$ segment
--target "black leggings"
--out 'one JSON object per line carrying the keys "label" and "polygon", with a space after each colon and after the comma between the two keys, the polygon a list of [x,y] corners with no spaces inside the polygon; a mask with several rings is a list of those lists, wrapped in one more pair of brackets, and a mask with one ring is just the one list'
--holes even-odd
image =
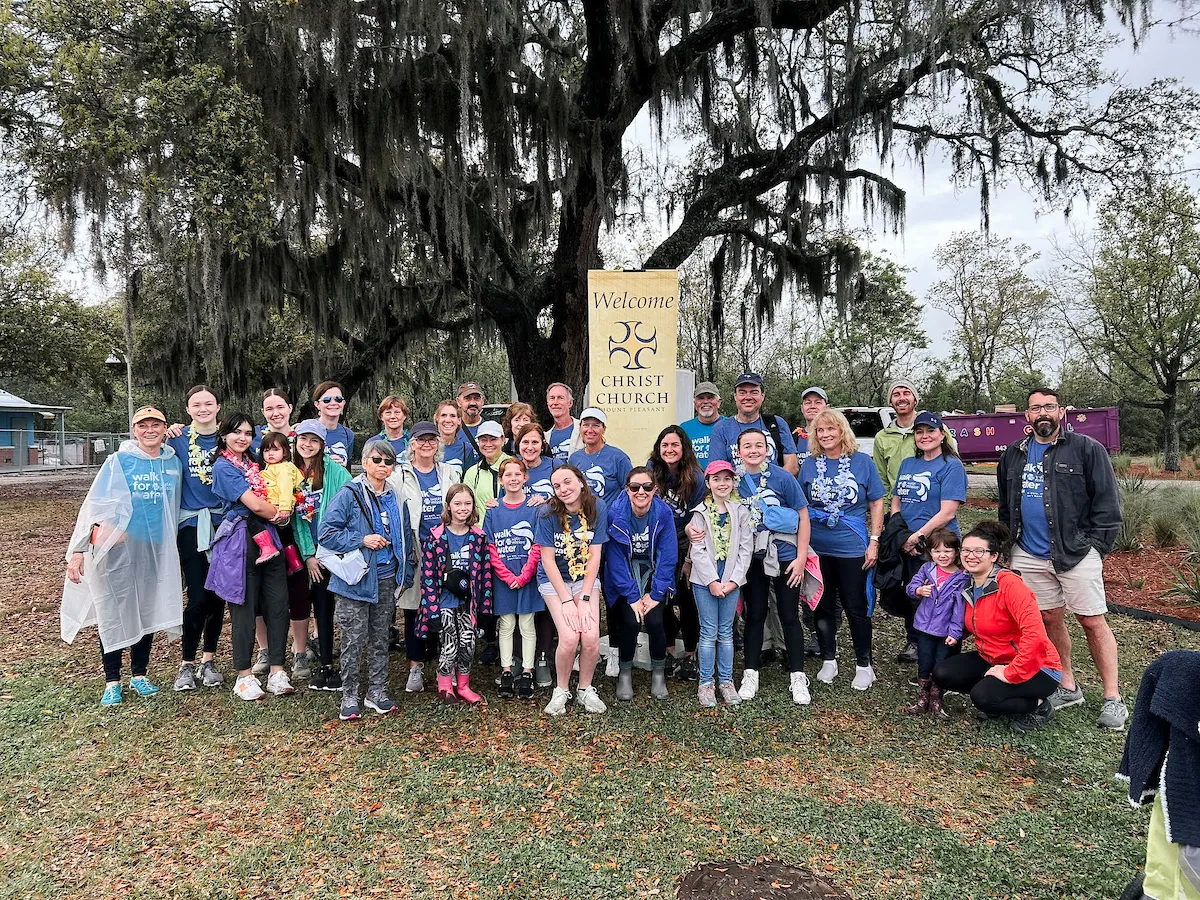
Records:
{"label": "black leggings", "polygon": [[[150,633],[145,635],[129,648],[130,656],[131,672],[132,676],[143,676],[147,673],[154,633]],[[105,651],[101,644],[101,655],[106,682],[119,682],[121,678],[121,670],[124,650]]]}
{"label": "black leggings", "polygon": [[1049,697],[1059,686],[1059,682],[1044,671],[1040,671],[1027,681],[1011,684],[985,674],[993,664],[986,661],[975,651],[952,656],[935,665],[932,678],[940,688],[969,694],[974,705],[983,712],[994,715],[1015,715],[1033,712],[1042,700]]}
{"label": "black leggings", "polygon": [[660,603],[652,610],[645,615],[643,621],[639,622],[629,603],[623,599],[615,602],[608,610],[610,620],[620,620],[619,636],[619,651],[621,664],[632,664],[636,653],[639,633],[644,623],[649,639],[649,651],[651,660],[661,662],[665,659],[667,642],[664,627],[664,604]]}
{"label": "black leggings", "polygon": [[180,529],[177,535],[177,542],[182,572],[186,588],[187,602],[183,612],[182,635],[182,661],[195,662],[198,649],[202,645],[204,653],[215,653],[224,621],[225,602],[218,596],[204,587],[209,568],[209,563],[206,553],[197,549],[197,527],[188,526]]}
{"label": "black leggings", "polygon": [[803,672],[804,656],[804,636],[799,614],[800,587],[788,587],[785,563],[780,562],[780,574],[772,578],[765,574],[762,558],[756,556],[751,561],[743,594],[745,614],[744,649],[745,669],[759,670],[764,628],[767,615],[770,588],[773,583],[776,592],[777,608],[783,631],[789,672]]}
{"label": "black leggings", "polygon": [[319,661],[323,666],[331,666],[333,661],[335,609],[336,597],[328,588],[328,573],[322,570],[323,580],[309,587],[309,593],[317,625],[317,637]]}
{"label": "black leggings", "polygon": [[416,634],[416,626],[419,616],[419,609],[404,609],[403,613],[404,619],[404,638],[405,654],[409,662],[424,662],[429,654],[428,649],[429,639]]}
{"label": "black leggings", "polygon": [[289,626],[287,579],[283,556],[279,555],[262,565],[257,564],[257,546],[247,531],[246,570],[246,589],[244,602],[240,604],[229,603],[233,665],[238,672],[251,669],[253,647],[255,640],[256,617],[261,615],[264,619],[267,631],[269,664],[280,668],[285,664]]}
{"label": "black leggings", "polygon": [[866,591],[867,571],[863,570],[864,557],[847,558],[820,556],[820,566],[824,583],[822,597],[814,612],[815,623],[822,659],[835,660],[836,637],[841,618],[841,608],[845,609],[857,665],[863,667],[871,666],[872,623],[867,613],[868,603]]}
{"label": "black leggings", "polygon": [[667,647],[674,653],[677,637],[682,633],[686,653],[695,653],[698,645],[700,630],[699,616],[691,586],[687,579],[677,575],[675,596],[672,604],[668,605],[663,613],[663,620]]}

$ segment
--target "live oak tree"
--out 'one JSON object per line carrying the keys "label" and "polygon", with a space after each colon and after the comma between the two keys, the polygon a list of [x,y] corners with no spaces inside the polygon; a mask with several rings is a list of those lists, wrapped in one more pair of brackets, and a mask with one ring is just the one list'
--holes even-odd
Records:
{"label": "live oak tree", "polygon": [[[290,297],[317,332],[344,342],[352,361],[341,375],[352,390],[433,333],[500,334],[519,393],[537,402],[552,379],[582,387],[587,377],[587,269],[605,265],[597,247],[605,229],[633,211],[661,220],[660,240],[643,261],[647,268],[679,266],[710,238],[750,287],[736,297],[752,320],[766,316],[787,293],[847,297],[857,263],[856,249],[820,223],[858,202],[884,227],[901,227],[906,197],[887,175],[891,161],[945,151],[958,180],[978,185],[983,213],[998,178],[1016,179],[1063,205],[1082,190],[1168,155],[1195,112],[1193,95],[1166,82],[1135,90],[1115,85],[1099,61],[1113,41],[1097,0],[518,0],[326,0],[317,4],[274,0],[32,0],[0,7],[0,131],[37,175],[39,188],[69,222],[80,216],[98,235],[128,212],[149,255],[175,270],[187,300],[182,344],[234,368],[240,364],[235,335],[263,325],[266,311]],[[631,128],[646,122],[681,150],[666,177],[629,150]],[[1142,21],[1131,0],[1122,0],[1109,14],[1135,33]]]}

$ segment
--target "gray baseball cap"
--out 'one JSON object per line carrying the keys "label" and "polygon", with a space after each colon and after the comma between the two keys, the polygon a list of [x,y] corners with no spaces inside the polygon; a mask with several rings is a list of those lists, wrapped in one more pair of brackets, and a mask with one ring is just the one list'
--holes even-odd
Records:
{"label": "gray baseball cap", "polygon": [[719,391],[717,387],[714,383],[706,381],[696,385],[693,396],[698,397],[705,394],[709,394],[719,397]]}

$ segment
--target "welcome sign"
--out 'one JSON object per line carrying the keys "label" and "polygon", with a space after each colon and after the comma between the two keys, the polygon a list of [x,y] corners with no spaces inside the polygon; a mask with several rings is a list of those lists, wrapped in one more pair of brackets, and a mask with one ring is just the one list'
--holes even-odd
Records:
{"label": "welcome sign", "polygon": [[626,451],[636,466],[648,457],[658,433],[665,427],[676,422],[676,382],[679,278],[677,270],[625,271],[590,270],[588,274],[588,289],[591,404],[605,411],[607,418],[606,441]]}

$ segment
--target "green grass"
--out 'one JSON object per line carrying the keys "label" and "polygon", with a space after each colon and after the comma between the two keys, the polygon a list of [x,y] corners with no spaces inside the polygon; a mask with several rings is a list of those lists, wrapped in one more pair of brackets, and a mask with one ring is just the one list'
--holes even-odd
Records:
{"label": "green grass", "polygon": [[[634,679],[640,696],[599,718],[576,714],[552,721],[535,706],[499,701],[487,678],[487,709],[439,708],[426,696],[400,696],[399,715],[338,724],[334,695],[310,692],[244,705],[225,690],[177,695],[168,690],[178,650],[159,643],[150,670],[165,692],[106,711],[97,705],[101,684],[92,633],[70,648],[58,643],[51,594],[61,575],[55,570],[25,607],[5,604],[4,680],[0,720],[7,747],[0,759],[2,897],[542,897],[673,896],[676,877],[703,861],[769,857],[816,870],[858,898],[1087,898],[1116,896],[1142,860],[1147,814],[1130,810],[1114,773],[1124,739],[1094,728],[1099,698],[1091,662],[1079,660],[1089,705],[1064,712],[1043,732],[1022,737],[995,723],[978,723],[955,701],[956,721],[942,726],[900,714],[909,694],[902,668],[888,661],[901,633],[894,619],[875,623],[881,681],[866,695],[851,692],[846,675],[831,689],[814,683],[811,709],[788,703],[782,669],[765,670],[761,698],[739,708],[700,712],[691,686],[673,685],[669,702],[652,703],[644,674]],[[1133,693],[1144,665],[1164,649],[1200,646],[1197,635],[1115,617],[1126,693]],[[842,669],[854,671],[843,630]],[[601,679],[601,695],[612,704],[612,681]],[[394,657],[392,682],[398,685],[404,661]]]}

